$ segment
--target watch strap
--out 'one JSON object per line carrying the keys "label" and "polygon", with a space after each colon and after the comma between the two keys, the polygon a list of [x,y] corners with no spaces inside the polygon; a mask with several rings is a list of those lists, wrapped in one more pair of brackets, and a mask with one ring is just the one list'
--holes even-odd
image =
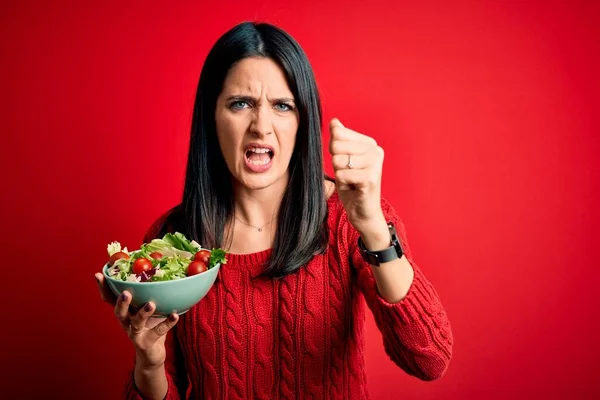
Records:
{"label": "watch strap", "polygon": [[359,249],[363,258],[371,265],[379,266],[381,263],[385,263],[402,257],[403,251],[394,226],[392,223],[388,223],[388,227],[390,231],[391,246],[385,249],[377,251],[369,251],[360,237],[359,236],[358,243]]}

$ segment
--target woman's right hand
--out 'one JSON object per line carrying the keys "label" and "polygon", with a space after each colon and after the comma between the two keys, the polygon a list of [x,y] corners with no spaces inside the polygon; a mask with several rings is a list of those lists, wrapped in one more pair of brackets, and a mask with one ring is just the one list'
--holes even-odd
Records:
{"label": "woman's right hand", "polygon": [[95,276],[100,292],[102,299],[106,302],[114,306],[114,313],[123,328],[134,345],[136,353],[136,362],[142,363],[137,367],[152,369],[160,366],[164,364],[166,357],[165,342],[167,332],[176,325],[178,318],[178,314],[172,314],[167,318],[150,318],[156,309],[152,301],[137,310],[130,306],[132,297],[130,293],[125,290],[117,299],[106,283],[103,274],[97,272]]}

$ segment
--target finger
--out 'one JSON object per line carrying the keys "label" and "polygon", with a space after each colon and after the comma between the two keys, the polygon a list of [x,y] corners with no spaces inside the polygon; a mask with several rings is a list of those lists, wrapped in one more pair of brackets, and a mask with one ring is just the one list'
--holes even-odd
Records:
{"label": "finger", "polygon": [[338,120],[334,118],[330,124],[330,134],[332,140],[353,140],[362,142],[366,144],[375,145],[377,144],[375,139],[345,127]]}
{"label": "finger", "polygon": [[163,316],[159,316],[155,314],[153,314],[153,316],[147,320],[145,327],[149,329],[152,329],[158,325],[166,319],[167,318]]}
{"label": "finger", "polygon": [[338,118],[333,118],[330,122],[329,128],[330,126],[330,131],[334,129],[335,128],[344,128],[344,126]]}
{"label": "finger", "polygon": [[341,154],[364,154],[373,149],[372,145],[357,141],[336,140],[332,140],[330,143],[330,152],[332,155]]}
{"label": "finger", "polygon": [[[358,155],[340,154],[336,154],[338,155],[333,155],[332,160],[334,171],[342,169],[362,169],[369,167],[369,163],[367,155]],[[348,165],[351,160],[351,168]]]}
{"label": "finger", "polygon": [[140,308],[136,315],[131,318],[130,331],[132,335],[137,335],[143,331],[146,324],[147,320],[153,313],[155,308],[153,302],[147,302],[144,306]]}
{"label": "finger", "polygon": [[116,317],[120,322],[123,328],[127,330],[129,325],[130,316],[128,311],[131,299],[131,295],[127,291],[123,291],[117,300],[114,310],[114,313]]}
{"label": "finger", "polygon": [[338,190],[343,190],[363,188],[367,186],[376,179],[371,178],[372,172],[368,169],[361,169],[357,170],[351,169],[342,169],[335,172],[335,180]]}
{"label": "finger", "polygon": [[167,318],[159,324],[149,331],[149,340],[157,341],[161,337],[167,334],[169,330],[173,328],[177,323],[179,319],[178,314],[174,313]]}
{"label": "finger", "polygon": [[117,298],[116,297],[106,282],[103,273],[95,273],[95,277],[100,293],[102,300],[114,306],[116,305]]}

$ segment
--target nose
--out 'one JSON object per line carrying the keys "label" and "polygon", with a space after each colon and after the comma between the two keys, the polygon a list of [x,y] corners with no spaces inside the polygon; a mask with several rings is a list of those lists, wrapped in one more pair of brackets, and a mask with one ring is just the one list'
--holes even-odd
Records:
{"label": "nose", "polygon": [[273,133],[273,127],[272,114],[268,107],[260,106],[256,109],[250,128],[251,132],[257,136],[262,137],[267,135]]}

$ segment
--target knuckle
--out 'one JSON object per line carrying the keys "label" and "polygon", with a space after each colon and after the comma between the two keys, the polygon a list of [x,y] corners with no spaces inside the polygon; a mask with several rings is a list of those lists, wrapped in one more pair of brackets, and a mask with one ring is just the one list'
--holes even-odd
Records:
{"label": "knuckle", "polygon": [[337,141],[333,143],[333,153],[335,154],[339,154],[343,153],[344,149],[343,142]]}
{"label": "knuckle", "polygon": [[143,317],[140,312],[131,318],[132,327],[132,329],[135,325],[136,327],[142,325],[144,320]]}
{"label": "knuckle", "polygon": [[341,164],[341,159],[340,155],[334,155],[333,158],[333,166],[337,168],[339,168]]}
{"label": "knuckle", "polygon": [[143,329],[143,325],[139,325],[134,323],[131,323],[128,330],[130,334],[136,336],[143,332],[144,328]]}
{"label": "knuckle", "polygon": [[169,331],[169,326],[161,323],[155,327],[155,331],[158,336],[162,336],[167,333],[168,329]]}

